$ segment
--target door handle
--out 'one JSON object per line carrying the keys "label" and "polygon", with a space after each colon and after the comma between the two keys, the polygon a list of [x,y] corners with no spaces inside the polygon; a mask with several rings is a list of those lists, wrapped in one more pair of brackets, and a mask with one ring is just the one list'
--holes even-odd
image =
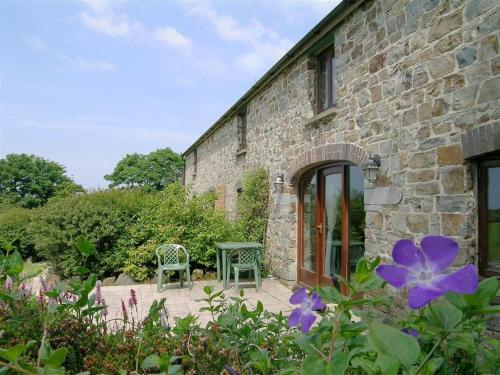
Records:
{"label": "door handle", "polygon": [[321,234],[323,233],[323,226],[321,222],[318,226],[317,224],[317,228],[320,235]]}

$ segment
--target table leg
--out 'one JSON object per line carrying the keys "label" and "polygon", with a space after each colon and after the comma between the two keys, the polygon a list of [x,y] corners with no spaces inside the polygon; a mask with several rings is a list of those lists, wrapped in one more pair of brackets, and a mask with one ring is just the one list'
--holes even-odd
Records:
{"label": "table leg", "polygon": [[219,253],[220,251],[217,247],[216,252],[216,261],[217,275],[217,279],[219,283],[221,281],[220,268],[220,257]]}
{"label": "table leg", "polygon": [[223,288],[226,289],[228,288],[228,284],[226,272],[226,251],[224,248],[222,251],[222,266],[223,276],[222,274],[223,282]]}

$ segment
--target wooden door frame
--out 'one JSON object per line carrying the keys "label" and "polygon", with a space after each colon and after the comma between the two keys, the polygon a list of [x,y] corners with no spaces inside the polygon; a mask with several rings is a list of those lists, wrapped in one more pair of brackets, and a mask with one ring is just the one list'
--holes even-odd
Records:
{"label": "wooden door frame", "polygon": [[[324,208],[325,199],[324,195],[325,181],[325,176],[324,172],[330,169],[337,169],[342,174],[342,198],[341,202],[342,206],[341,251],[341,273],[347,278],[349,278],[350,267],[349,266],[349,245],[350,241],[349,222],[349,179],[350,175],[349,166],[355,166],[355,163],[343,162],[330,163],[314,168],[317,183],[316,204],[316,278],[315,283],[318,284],[326,279],[323,275],[324,259],[324,235],[325,231],[324,214]],[[297,243],[297,283],[311,288],[311,285],[304,283],[301,276],[304,270],[302,269],[303,259],[303,234],[304,224],[303,209],[304,179],[300,178],[297,187],[298,198]],[[321,234],[318,233],[318,223],[322,223],[323,229]],[[341,284],[341,293],[347,293],[346,286]],[[303,176],[308,175],[305,172]]]}

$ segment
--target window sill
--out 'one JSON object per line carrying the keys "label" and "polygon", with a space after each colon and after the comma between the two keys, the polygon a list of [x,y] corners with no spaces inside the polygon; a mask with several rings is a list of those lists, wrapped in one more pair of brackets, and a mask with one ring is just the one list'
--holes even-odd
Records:
{"label": "window sill", "polygon": [[336,116],[338,112],[336,107],[332,107],[317,114],[311,118],[307,120],[306,121],[304,125],[307,126],[313,126],[319,122],[330,117],[332,117]]}
{"label": "window sill", "polygon": [[236,155],[238,157],[246,154],[247,153],[247,149],[245,148],[243,149],[241,149],[237,150]]}

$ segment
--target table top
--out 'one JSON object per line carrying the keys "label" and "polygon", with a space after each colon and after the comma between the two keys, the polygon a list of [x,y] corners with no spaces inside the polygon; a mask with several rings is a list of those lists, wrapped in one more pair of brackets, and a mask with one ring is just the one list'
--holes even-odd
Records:
{"label": "table top", "polygon": [[222,243],[215,243],[216,247],[222,250],[226,250],[231,249],[231,250],[236,249],[250,248],[254,248],[258,249],[263,248],[263,245],[259,243],[255,242],[224,242]]}

